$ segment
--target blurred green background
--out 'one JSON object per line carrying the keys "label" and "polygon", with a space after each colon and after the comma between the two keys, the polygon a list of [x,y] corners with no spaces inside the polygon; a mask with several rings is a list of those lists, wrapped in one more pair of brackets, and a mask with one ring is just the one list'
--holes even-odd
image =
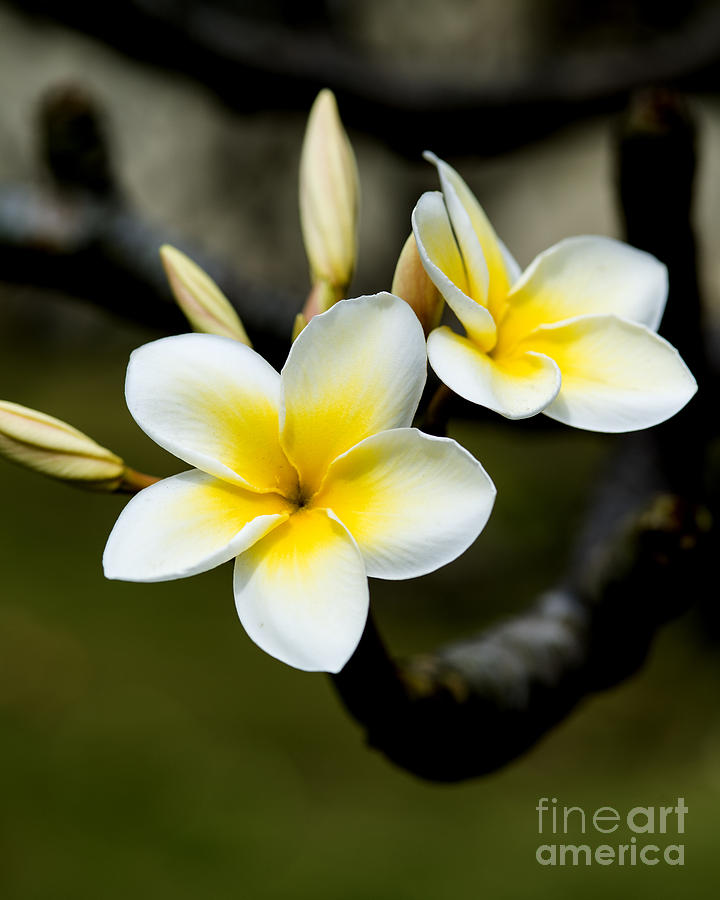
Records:
{"label": "blurred green background", "polygon": [[[114,900],[136,897],[391,900],[553,897],[712,897],[720,875],[717,832],[720,803],[720,670],[716,642],[697,614],[663,630],[643,671],[631,682],[587,702],[524,758],[485,779],[452,786],[425,785],[366,748],[359,730],[343,711],[326,676],[296,672],[262,653],[244,634],[233,608],[230,566],[184,581],[143,586],[104,581],[100,556],[123,499],[77,492],[0,462],[0,896],[5,900]],[[89,84],[109,107],[123,180],[142,215],[241,265],[255,279],[304,294],[307,283],[296,210],[296,169],[304,121],[300,114],[269,112],[233,117],[197,85],[130,62],[88,39],[47,23],[39,26],[0,6],[0,73],[5,91],[0,116],[0,179],[34,180],[33,105],[42,91],[68,76]],[[462,425],[453,432],[485,464],[500,492],[489,527],[463,559],[413,583],[372,584],[372,604],[382,632],[397,655],[430,649],[517,610],[561,573],[588,496],[619,438],[556,430],[521,435],[507,427]],[[168,475],[179,467],[133,424],[123,402],[124,369],[132,348],[159,335],[56,296],[0,286],[0,396],[66,419],[143,470]],[[618,234],[611,187],[611,117],[600,115],[498,159],[457,161],[521,263],[559,238],[578,232]],[[688,806],[685,866],[543,868],[535,860],[538,798],[586,808],[672,805],[682,796]],[[430,168],[395,157],[379,142],[353,132],[364,191],[357,293],[387,288],[417,192],[436,186]],[[702,131],[698,219],[705,248],[702,275],[709,303],[717,306],[720,257],[714,250],[720,205],[720,115],[716,98],[693,100]],[[591,844],[628,842],[623,828],[609,839],[588,835]],[[366,28],[380,41],[376,2]]]}
{"label": "blurred green background", "polygon": [[[590,701],[525,758],[486,779],[454,786],[425,785],[364,747],[358,727],[343,713],[326,676],[296,672],[262,653],[244,634],[233,608],[230,565],[188,580],[147,586],[105,582],[100,567],[102,548],[123,499],[77,492],[6,464],[0,466],[2,591],[0,605],[0,888],[7,900],[154,897],[352,898],[595,897],[705,897],[720,873],[716,830],[720,788],[720,669],[715,648],[701,640],[695,620],[678,621],[663,632],[642,675],[622,687]],[[480,458],[498,483],[499,501],[488,529],[462,559],[434,575],[397,585],[373,582],[373,608],[395,653],[429,649],[516,609],[560,572],[588,488],[599,474],[612,438],[560,433],[513,438],[511,429],[465,427],[456,433]],[[170,473],[176,464],[135,428],[121,402],[125,360],[132,348],[153,334],[114,325],[99,341],[64,352],[41,340],[20,352],[9,334],[3,335],[3,393],[67,419],[148,471]],[[673,804],[682,795],[688,806],[685,867],[541,868],[534,860],[538,843],[535,807],[541,795],[588,809]]]}

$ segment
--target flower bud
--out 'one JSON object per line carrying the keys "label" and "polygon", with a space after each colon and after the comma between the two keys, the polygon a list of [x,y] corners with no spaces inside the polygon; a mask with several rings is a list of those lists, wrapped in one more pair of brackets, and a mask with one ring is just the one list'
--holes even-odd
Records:
{"label": "flower bud", "polygon": [[194,331],[228,337],[250,346],[250,341],[240,319],[231,304],[215,283],[202,269],[183,253],[170,245],[163,245],[159,251],[173,293],[178,304],[191,325]]}
{"label": "flower bud", "polygon": [[296,315],[293,326],[291,340],[293,343],[299,335],[308,324],[307,320],[304,314],[301,312]]}
{"label": "flower bud", "polygon": [[123,460],[79,431],[62,421],[38,411],[8,401],[0,401],[0,455],[33,470],[87,489],[112,492],[120,488],[126,470]]}
{"label": "flower bud", "polygon": [[326,311],[342,298],[344,293],[336,289],[326,281],[319,281],[314,284],[307,297],[301,313],[306,324],[316,315],[320,314]]}
{"label": "flower bud", "polygon": [[356,163],[353,151],[340,119],[335,98],[332,92],[326,89],[320,92],[310,112],[301,155],[299,196],[302,233],[306,251],[309,260],[312,284],[325,283],[330,290],[325,291],[324,299],[328,304],[325,308],[344,295],[352,277],[356,258],[358,197],[358,179]]}
{"label": "flower bud", "polygon": [[419,255],[414,235],[411,233],[405,243],[397,263],[392,284],[391,292],[404,300],[412,307],[421,323],[426,336],[438,326],[442,315],[444,302],[442,296],[426,273]]}

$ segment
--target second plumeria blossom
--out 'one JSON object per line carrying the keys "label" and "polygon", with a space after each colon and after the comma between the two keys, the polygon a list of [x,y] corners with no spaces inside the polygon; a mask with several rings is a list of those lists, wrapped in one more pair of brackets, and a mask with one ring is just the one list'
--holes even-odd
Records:
{"label": "second plumeria blossom", "polygon": [[565,239],[538,256],[522,274],[467,185],[450,166],[428,153],[439,170],[442,192],[425,192],[413,212],[413,229],[424,268],[465,329],[465,336],[441,326],[428,336],[428,357],[435,372],[457,394],[515,420],[541,413],[578,428],[607,432],[630,431],[656,425],[677,413],[696,392],[697,383],[675,349],[657,334],[668,292],[667,269],[655,257],[610,238],[587,236]]}
{"label": "second plumeria blossom", "polygon": [[250,637],[268,653],[300,669],[339,671],[360,640],[368,610],[368,576],[399,580],[425,574],[453,560],[474,541],[490,516],[496,489],[479,463],[453,440],[428,436],[410,427],[426,378],[425,340],[419,322],[408,305],[389,293],[342,301],[310,322],[298,337],[280,374],[248,346],[219,336],[195,334],[166,338],[137,349],[131,357],[126,384],[127,406],[142,429],[159,444],[195,468],[156,483],[133,498],[118,519],[105,549],[104,566],[107,577],[133,581],[165,581],[203,572],[236,557],[234,583],[237,611]]}

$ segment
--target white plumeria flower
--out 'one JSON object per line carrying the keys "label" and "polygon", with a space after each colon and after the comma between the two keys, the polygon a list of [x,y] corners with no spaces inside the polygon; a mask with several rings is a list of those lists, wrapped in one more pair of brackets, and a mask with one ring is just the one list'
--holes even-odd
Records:
{"label": "white plumeria flower", "polygon": [[413,212],[413,230],[424,267],[467,332],[464,337],[442,326],[428,336],[428,360],[441,380],[460,396],[515,420],[541,413],[578,428],[606,432],[625,432],[656,425],[678,412],[696,392],[697,383],[675,349],[655,333],[662,317],[668,292],[667,269],[654,256],[607,237],[584,236],[565,239],[538,256],[522,274],[467,185],[453,168],[430,153],[425,156],[438,167],[443,192],[424,193]]}
{"label": "white plumeria flower", "polygon": [[221,336],[194,334],[171,337],[143,346],[131,355],[125,391],[130,411],[142,429],[160,445],[196,468],[166,479],[140,492],[125,508],[110,535],[103,559],[108,578],[150,582],[179,578],[203,572],[236,557],[234,583],[237,611],[250,637],[272,656],[303,670],[339,671],[359,644],[368,611],[368,576],[399,580],[426,574],[456,558],[476,539],[490,515],[496,489],[480,464],[453,440],[428,436],[410,427],[426,378],[425,342],[420,324],[408,305],[389,293],[342,301],[310,322],[294,343],[281,375],[249,347]]}

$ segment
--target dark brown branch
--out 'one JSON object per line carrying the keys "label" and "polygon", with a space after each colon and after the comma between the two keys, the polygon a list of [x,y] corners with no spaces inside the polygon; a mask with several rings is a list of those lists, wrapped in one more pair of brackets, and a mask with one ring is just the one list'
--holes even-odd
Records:
{"label": "dark brown branch", "polygon": [[[337,35],[328,21],[320,28],[322,3],[313,7],[312,21],[258,20],[225,4],[172,0],[111,0],[96,6],[74,0],[59,4],[41,0],[22,0],[21,9],[43,14],[95,35],[131,56],[193,76],[234,108],[245,111],[271,107],[307,109],[319,88],[330,87],[338,94],[347,124],[374,135],[416,158],[426,147],[430,133],[439,153],[497,153],[537,137],[580,116],[619,108],[633,89],[649,82],[696,83],[704,78],[716,79],[720,45],[720,9],[706,3],[675,20],[672,28],[649,33],[644,43],[606,49],[592,54],[566,49],[538,59],[514,79],[501,69],[494,80],[478,84],[454,74],[399,66],[390,54],[372,56]],[[302,18],[302,8],[285,4],[283,11]]]}
{"label": "dark brown branch", "polygon": [[[672,309],[665,318],[664,331],[694,367],[700,382],[700,397],[668,424],[651,432],[626,437],[622,451],[597,494],[566,579],[538,599],[526,613],[498,625],[479,636],[398,664],[390,659],[371,621],[355,655],[333,681],[346,707],[366,731],[368,742],[404,768],[428,779],[448,782],[480,775],[503,766],[528,749],[586,697],[626,679],[642,665],[658,627],[688,609],[702,583],[710,515],[699,503],[703,492],[704,454],[707,436],[701,404],[706,371],[690,211],[694,165],[694,134],[688,113],[677,96],[656,90],[637,97],[626,119],[618,147],[621,198],[631,241],[659,255],[670,267]],[[663,485],[673,491],[648,502],[647,496]]]}
{"label": "dark brown branch", "polygon": [[71,84],[53,90],[40,104],[39,139],[43,160],[52,178],[52,185],[42,189],[19,185],[0,187],[0,276],[3,281],[51,289],[94,304],[125,317],[169,332],[189,329],[172,296],[157,252],[163,243],[172,243],[185,251],[215,279],[233,303],[259,350],[275,361],[284,360],[295,315],[302,301],[277,290],[255,285],[226,266],[187,246],[187,242],[145,221],[124,202],[122,186],[112,166],[112,158],[102,112],[85,90]]}
{"label": "dark brown branch", "polygon": [[619,198],[628,242],[653,254],[666,263],[669,274],[669,298],[660,331],[679,351],[698,381],[700,391],[683,414],[668,421],[656,431],[655,436],[665,474],[671,480],[672,489],[690,497],[699,497],[703,489],[704,463],[703,455],[710,429],[717,429],[717,416],[714,409],[714,393],[711,389],[701,298],[697,272],[696,243],[691,213],[696,163],[696,138],[693,120],[684,98],[666,89],[652,89],[637,93],[620,123],[618,134],[618,176]]}
{"label": "dark brown branch", "polygon": [[515,759],[570,713],[584,697],[628,679],[642,664],[658,626],[684,611],[695,597],[691,586],[702,578],[700,562],[709,524],[708,513],[667,494],[658,498],[620,534],[604,559],[588,569],[583,585],[572,589],[560,587],[541,596],[529,611],[488,630],[483,634],[399,664],[391,661],[371,620],[357,652],[334,681],[347,710],[363,725],[368,743],[403,768],[431,781],[456,781],[488,773]]}
{"label": "dark brown branch", "polygon": [[159,247],[169,242],[188,254],[216,280],[235,307],[258,350],[274,361],[284,360],[295,315],[301,301],[279,290],[257,286],[165,230],[147,223],[131,210],[90,196],[40,191],[24,186],[0,187],[0,277],[3,281],[57,291],[76,299],[85,301],[128,319],[159,328],[168,333],[188,331],[189,326],[172,297],[158,255]]}

